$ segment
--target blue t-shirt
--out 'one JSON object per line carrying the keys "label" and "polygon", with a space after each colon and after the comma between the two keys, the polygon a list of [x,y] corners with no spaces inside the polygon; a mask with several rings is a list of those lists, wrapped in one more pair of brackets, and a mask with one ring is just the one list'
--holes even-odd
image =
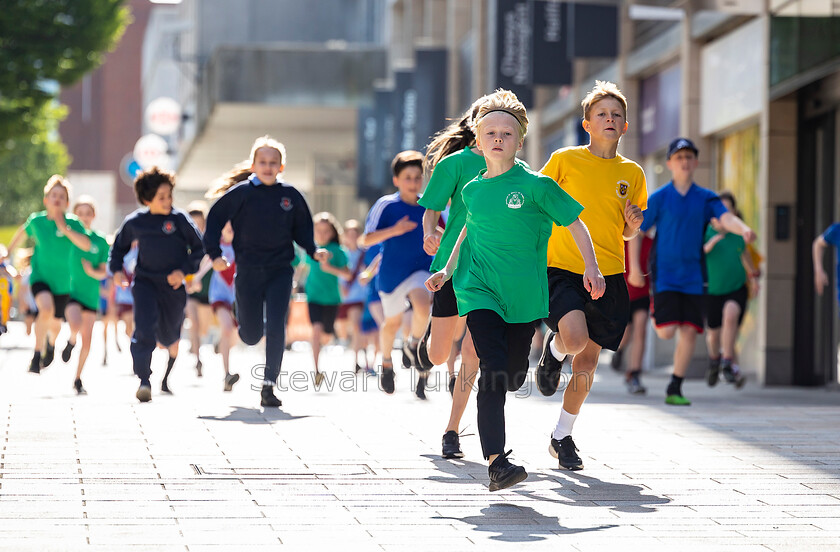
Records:
{"label": "blue t-shirt", "polygon": [[649,196],[641,230],[646,231],[655,226],[657,230],[655,241],[650,254],[651,276],[654,286],[654,292],[675,291],[687,294],[703,295],[705,282],[705,267],[703,249],[706,228],[712,218],[718,218],[728,211],[715,192],[693,183],[684,196],[677,191],[672,181]]}
{"label": "blue t-shirt", "polygon": [[[822,238],[828,243],[836,247],[840,247],[840,223],[834,223],[823,233]],[[840,255],[836,255],[838,256],[836,268],[837,274],[837,286],[838,300],[840,300]]]}
{"label": "blue t-shirt", "polygon": [[371,209],[366,219],[365,234],[394,226],[401,219],[406,216],[417,225],[413,230],[386,240],[382,243],[382,256],[378,276],[379,291],[386,293],[390,293],[413,273],[420,270],[428,271],[433,257],[426,254],[423,248],[423,235],[422,220],[426,209],[419,205],[411,205],[400,199],[399,192],[380,198]]}

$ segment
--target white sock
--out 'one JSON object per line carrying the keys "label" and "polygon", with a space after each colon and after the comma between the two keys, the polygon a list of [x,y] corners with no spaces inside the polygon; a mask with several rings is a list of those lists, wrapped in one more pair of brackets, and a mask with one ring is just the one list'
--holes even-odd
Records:
{"label": "white sock", "polygon": [[562,361],[565,357],[566,355],[558,350],[555,343],[555,339],[550,340],[550,350],[555,359]]}
{"label": "white sock", "polygon": [[275,387],[276,383],[268,380],[264,380],[263,382],[263,386],[268,386]]}
{"label": "white sock", "polygon": [[571,434],[575,421],[578,415],[573,415],[569,413],[563,408],[562,411],[552,436],[555,439],[560,440]]}

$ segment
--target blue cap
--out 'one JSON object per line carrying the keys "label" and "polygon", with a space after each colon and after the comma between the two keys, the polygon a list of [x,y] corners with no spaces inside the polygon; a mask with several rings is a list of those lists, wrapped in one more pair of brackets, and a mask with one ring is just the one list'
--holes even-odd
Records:
{"label": "blue cap", "polygon": [[697,148],[692,141],[686,138],[680,138],[675,139],[671,142],[668,148],[667,153],[667,159],[670,159],[671,156],[680,150],[684,149],[688,149],[694,152],[695,156],[699,153]]}

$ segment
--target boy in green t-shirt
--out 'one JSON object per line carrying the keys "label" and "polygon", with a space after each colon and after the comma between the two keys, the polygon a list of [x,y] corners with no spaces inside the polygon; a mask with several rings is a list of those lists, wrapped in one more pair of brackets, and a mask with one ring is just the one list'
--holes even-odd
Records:
{"label": "boy in green t-shirt", "polygon": [[[81,222],[73,215],[66,215],[71,189],[69,182],[59,175],[52,175],[44,189],[44,211],[33,213],[14,235],[8,247],[10,253],[21,243],[25,234],[34,241],[34,249],[31,261],[30,285],[38,311],[35,321],[36,348],[29,368],[30,372],[39,373],[41,367],[50,366],[54,357],[54,341],[60,330],[60,318],[65,316],[65,309],[70,296],[70,256],[75,246],[87,252],[92,245]],[[42,358],[41,347],[45,350]]]}
{"label": "boy in green t-shirt", "polygon": [[107,277],[107,262],[110,248],[104,235],[92,229],[91,225],[96,215],[95,201],[91,196],[79,196],[73,208],[73,212],[81,221],[91,242],[90,250],[86,251],[76,248],[71,252],[70,263],[70,297],[64,314],[70,327],[70,334],[65,348],[62,352],[62,359],[65,363],[69,361],[78,335],[81,334],[82,343],[79,354],[74,385],[77,394],[86,394],[80,377],[90,350],[90,344],[100,302],[100,282]]}
{"label": "boy in green t-shirt", "polygon": [[[505,427],[504,408],[506,392],[518,389],[525,381],[535,321],[547,316],[548,296],[546,266],[548,240],[554,223],[568,227],[581,251],[586,267],[583,277],[585,287],[603,293],[604,280],[599,270],[589,232],[578,217],[583,208],[548,177],[542,176],[514,162],[516,153],[521,148],[528,122],[525,108],[512,92],[499,89],[479,110],[474,125],[478,148],[484,156],[488,168],[464,187],[462,195],[467,212],[466,223],[445,267],[427,280],[427,288],[437,292],[452,274],[454,265],[459,265],[453,280],[459,314],[465,314],[479,360],[478,404],[478,426],[483,452],[489,463],[490,490],[494,491],[512,486],[528,477],[525,468],[510,463],[505,452]],[[469,247],[459,260],[461,245],[466,238]]]}

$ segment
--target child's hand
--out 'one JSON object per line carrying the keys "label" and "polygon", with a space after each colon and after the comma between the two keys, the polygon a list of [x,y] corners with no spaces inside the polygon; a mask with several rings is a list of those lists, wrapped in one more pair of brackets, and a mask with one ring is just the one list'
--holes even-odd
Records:
{"label": "child's hand", "polygon": [[637,205],[631,203],[630,199],[627,199],[624,211],[624,218],[627,225],[630,229],[635,231],[639,229],[644,219],[641,208]]}
{"label": "child's hand", "polygon": [[203,285],[201,279],[195,278],[191,278],[189,282],[185,285],[187,293],[198,293],[202,291]]}
{"label": "child's hand", "polygon": [[413,230],[417,227],[417,223],[410,220],[408,215],[403,217],[393,226],[396,236],[402,235]]}
{"label": "child's hand", "polygon": [[313,258],[320,263],[325,261],[329,261],[332,255],[328,250],[323,248],[318,248],[313,257]]}
{"label": "child's hand", "polygon": [[818,295],[822,295],[825,287],[828,283],[828,278],[827,274],[824,269],[820,269],[814,273],[815,283],[815,288]]}
{"label": "child's hand", "polygon": [[129,287],[128,281],[125,275],[122,271],[119,271],[114,274],[113,279],[114,285],[122,289],[125,289]]}
{"label": "child's hand", "polygon": [[432,275],[425,281],[425,285],[428,290],[434,292],[439,291],[445,283],[449,278],[449,276],[446,271],[439,271]]}
{"label": "child's hand", "polygon": [[185,275],[181,270],[176,270],[167,275],[167,283],[175,289],[179,289],[183,284],[184,279]]}
{"label": "child's hand", "polygon": [[375,275],[366,269],[359,274],[358,278],[358,282],[363,286],[367,285],[373,277]]}
{"label": "child's hand", "polygon": [[644,287],[645,281],[644,275],[641,272],[630,270],[627,276],[627,280],[628,284],[634,287],[639,288]]}
{"label": "child's hand", "polygon": [[212,262],[212,267],[214,271],[221,272],[229,268],[230,264],[224,256],[216,257]]}
{"label": "child's hand", "polygon": [[750,243],[754,242],[757,238],[757,236],[754,231],[750,228],[747,228],[742,235],[743,238],[746,243]]}
{"label": "child's hand", "polygon": [[597,266],[591,267],[587,266],[584,273],[583,278],[584,287],[590,294],[592,299],[596,300],[602,297],[605,291],[605,280],[599,269]]}
{"label": "child's hand", "polygon": [[440,246],[441,233],[436,230],[433,233],[425,235],[423,245],[424,252],[430,255],[435,255],[437,252]]}

